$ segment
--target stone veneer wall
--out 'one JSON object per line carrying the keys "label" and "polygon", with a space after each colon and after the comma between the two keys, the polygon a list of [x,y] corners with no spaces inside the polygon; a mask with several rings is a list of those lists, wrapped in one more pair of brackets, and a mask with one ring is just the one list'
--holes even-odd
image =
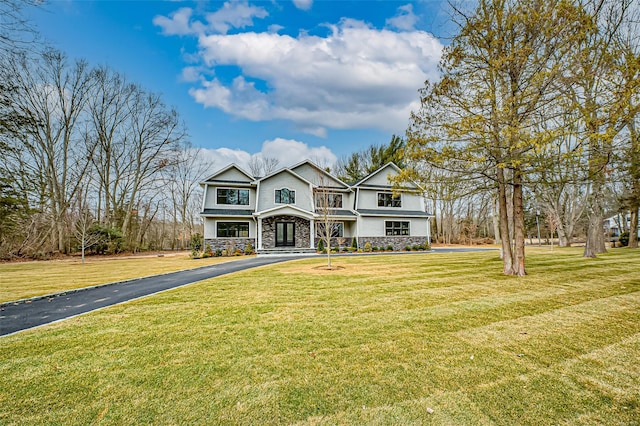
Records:
{"label": "stone veneer wall", "polygon": [[262,220],[262,245],[263,249],[275,248],[276,238],[276,222],[295,222],[295,247],[300,248],[310,248],[310,225],[309,220],[293,216],[275,216],[268,218]]}
{"label": "stone veneer wall", "polygon": [[254,249],[255,252],[256,248],[256,238],[217,238],[215,239],[205,239],[203,249],[208,243],[213,251],[220,250],[226,250],[228,246],[233,245],[233,250],[238,249],[242,250],[244,252],[247,243],[250,243]]}
{"label": "stone veneer wall", "polygon": [[386,247],[391,244],[395,250],[404,250],[406,246],[410,246],[428,244],[427,237],[396,236],[385,236],[383,237],[362,237],[358,238],[358,247],[363,248],[366,242],[370,242],[371,246]]}

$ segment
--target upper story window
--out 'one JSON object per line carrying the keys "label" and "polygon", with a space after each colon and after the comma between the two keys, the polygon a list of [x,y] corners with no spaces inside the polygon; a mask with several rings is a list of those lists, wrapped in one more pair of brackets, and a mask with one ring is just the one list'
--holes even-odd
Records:
{"label": "upper story window", "polygon": [[217,204],[234,205],[249,205],[249,190],[245,189],[229,189],[217,188]]}
{"label": "upper story window", "polygon": [[295,204],[295,190],[291,190],[287,188],[283,188],[281,189],[275,190],[275,203],[284,204]]}
{"label": "upper story window", "polygon": [[399,194],[397,196],[390,192],[382,192],[378,194],[378,207],[401,207],[401,197]]}
{"label": "upper story window", "polygon": [[316,209],[331,208],[342,208],[343,204],[343,199],[342,194],[329,193],[317,192],[316,195]]}

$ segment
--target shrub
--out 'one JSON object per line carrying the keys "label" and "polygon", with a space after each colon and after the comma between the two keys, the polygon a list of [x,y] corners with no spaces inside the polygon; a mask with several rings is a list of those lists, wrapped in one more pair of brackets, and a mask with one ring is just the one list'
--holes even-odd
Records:
{"label": "shrub", "polygon": [[199,252],[202,248],[203,240],[202,235],[198,233],[195,234],[191,236],[190,246],[192,250],[197,251]]}
{"label": "shrub", "polygon": [[324,253],[325,246],[324,244],[324,240],[322,239],[321,238],[318,242],[317,247],[317,251],[321,253]]}
{"label": "shrub", "polygon": [[417,251],[421,248],[417,245],[413,245],[412,248],[413,251]]}
{"label": "shrub", "polygon": [[394,248],[390,243],[388,246],[387,244],[386,250],[391,251],[395,250],[394,249]]}
{"label": "shrub", "polygon": [[377,252],[379,250],[378,246],[373,246],[372,249],[373,252]]}
{"label": "shrub", "polygon": [[628,231],[624,231],[626,232],[622,232],[619,237],[619,242],[622,247],[624,247],[628,246],[630,236]]}
{"label": "shrub", "polygon": [[204,255],[206,254],[206,257],[211,257],[213,256],[213,251],[209,243],[206,243],[205,245],[204,254],[203,252],[203,257],[205,257]]}
{"label": "shrub", "polygon": [[370,242],[365,242],[364,247],[364,252],[371,252],[372,250],[372,246]]}
{"label": "shrub", "polygon": [[407,245],[406,247],[405,245],[405,251],[411,251],[411,246]]}
{"label": "shrub", "polygon": [[215,253],[215,257],[221,257],[222,255],[222,250],[220,249],[216,249]]}
{"label": "shrub", "polygon": [[249,242],[247,242],[247,243],[244,250],[244,254],[246,255],[250,255],[254,253],[254,249],[251,243]]}
{"label": "shrub", "polygon": [[239,256],[243,255],[243,251],[241,249],[237,248],[233,253],[234,256]]}
{"label": "shrub", "polygon": [[358,243],[356,237],[353,237],[351,245],[351,249],[352,248],[355,250],[359,249],[358,248]]}

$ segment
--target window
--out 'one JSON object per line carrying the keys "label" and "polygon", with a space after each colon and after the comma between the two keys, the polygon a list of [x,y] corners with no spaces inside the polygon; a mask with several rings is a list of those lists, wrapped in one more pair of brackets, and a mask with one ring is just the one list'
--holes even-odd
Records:
{"label": "window", "polygon": [[282,188],[284,189],[275,190],[275,203],[286,204],[295,204],[295,191],[286,188]]}
{"label": "window", "polygon": [[320,192],[316,192],[316,206],[318,209],[329,208],[342,208],[342,194],[326,193]]}
{"label": "window", "polygon": [[390,192],[386,192],[382,193],[378,193],[378,207],[401,207],[401,198],[399,194],[395,195]]}
{"label": "window", "polygon": [[[341,222],[337,222],[330,225],[331,229],[331,238],[337,238],[344,237],[344,224]],[[316,230],[316,237],[321,238],[325,237],[325,223],[317,223]]]}
{"label": "window", "polygon": [[241,237],[249,238],[249,222],[217,222],[217,237],[222,238],[243,238]]}
{"label": "window", "polygon": [[409,221],[385,221],[385,235],[390,236],[409,235]]}
{"label": "window", "polygon": [[243,189],[227,189],[217,188],[217,204],[236,205],[249,205],[249,190]]}

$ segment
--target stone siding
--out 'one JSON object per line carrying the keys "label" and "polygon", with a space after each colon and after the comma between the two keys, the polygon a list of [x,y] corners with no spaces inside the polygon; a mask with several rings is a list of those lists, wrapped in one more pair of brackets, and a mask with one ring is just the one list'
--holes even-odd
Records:
{"label": "stone siding", "polygon": [[310,248],[310,224],[309,220],[303,218],[292,216],[274,216],[262,220],[262,248],[267,249],[276,248],[276,222],[295,222],[295,247],[302,248]]}
{"label": "stone siding", "polygon": [[239,249],[244,252],[247,243],[250,243],[254,249],[255,252],[256,248],[256,238],[217,238],[215,239],[205,239],[204,244],[209,244],[213,251],[219,250],[223,250],[230,249],[233,251]]}
{"label": "stone siding", "polygon": [[367,241],[373,246],[386,248],[389,245],[393,246],[393,249],[397,251],[404,250],[406,246],[422,245],[423,244],[427,245],[428,241],[427,237],[396,236],[386,236],[382,237],[362,237],[358,238],[358,247],[362,249]]}

